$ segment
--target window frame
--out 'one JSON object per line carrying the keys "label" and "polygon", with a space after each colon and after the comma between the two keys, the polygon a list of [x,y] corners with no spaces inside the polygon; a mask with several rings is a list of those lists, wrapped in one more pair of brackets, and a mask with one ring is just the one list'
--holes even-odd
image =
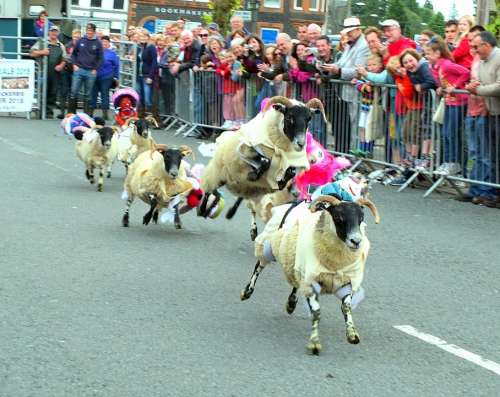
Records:
{"label": "window frame", "polygon": [[293,9],[296,10],[304,10],[304,1],[306,0],[300,0],[301,1],[302,5],[300,8],[297,4],[298,0],[293,0]]}

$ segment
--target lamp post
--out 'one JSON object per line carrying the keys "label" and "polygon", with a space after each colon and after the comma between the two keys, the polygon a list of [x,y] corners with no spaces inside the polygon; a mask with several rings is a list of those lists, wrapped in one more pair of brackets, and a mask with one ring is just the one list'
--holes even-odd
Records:
{"label": "lamp post", "polygon": [[247,10],[251,12],[250,31],[254,34],[256,34],[257,20],[257,12],[260,6],[260,0],[247,0]]}

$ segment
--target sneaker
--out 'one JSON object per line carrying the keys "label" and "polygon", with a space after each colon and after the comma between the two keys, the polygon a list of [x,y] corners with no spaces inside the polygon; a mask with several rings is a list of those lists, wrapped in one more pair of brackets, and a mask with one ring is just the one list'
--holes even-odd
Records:
{"label": "sneaker", "polygon": [[222,126],[220,127],[223,129],[230,129],[232,127],[233,123],[231,120],[225,120]]}
{"label": "sneaker", "polygon": [[456,175],[461,173],[462,172],[462,168],[460,164],[458,163],[449,163],[449,174],[452,175]]}
{"label": "sneaker", "polygon": [[436,170],[437,173],[444,174],[448,174],[449,172],[449,164],[451,163],[442,163]]}
{"label": "sneaker", "polygon": [[461,202],[472,202],[476,204],[479,204],[475,202],[475,198],[476,199],[479,197],[475,197],[467,195],[461,195],[454,197],[454,200]]}
{"label": "sneaker", "polygon": [[404,185],[407,181],[407,179],[403,177],[399,177],[401,178],[396,178],[389,182],[389,185],[394,186],[400,186]]}
{"label": "sneaker", "polygon": [[426,159],[416,159],[414,163],[414,167],[417,169],[428,169],[430,166],[430,161]]}

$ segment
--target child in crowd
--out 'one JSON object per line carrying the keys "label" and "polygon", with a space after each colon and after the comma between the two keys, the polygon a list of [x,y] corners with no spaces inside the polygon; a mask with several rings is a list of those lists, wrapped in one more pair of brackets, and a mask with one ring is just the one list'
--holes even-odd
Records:
{"label": "child in crowd", "polygon": [[[270,45],[265,48],[263,63],[258,66],[259,71],[257,76],[262,79],[262,85],[256,99],[255,104],[256,110],[260,111],[262,102],[264,98],[276,96],[277,94],[274,83],[271,79],[267,79],[266,75],[273,72],[275,66],[279,64],[280,60],[280,57],[277,53],[277,47],[273,45]],[[270,68],[265,72],[261,71],[267,66]]]}
{"label": "child in crowd", "polygon": [[442,130],[443,152],[443,162],[437,170],[445,174],[457,174],[461,172],[465,172],[459,162],[465,165],[467,161],[462,142],[462,130],[464,122],[465,110],[468,98],[468,94],[456,94],[452,92],[456,89],[465,89],[465,83],[469,81],[470,77],[470,71],[466,68],[455,63],[446,44],[442,38],[434,36],[425,48],[425,55],[431,66],[431,70],[435,79],[439,83],[438,94],[445,93],[445,106],[444,121]]}
{"label": "child in crowd", "polygon": [[[372,157],[374,141],[370,138],[366,137],[366,127],[369,113],[372,107],[374,96],[374,90],[378,89],[364,79],[353,79],[351,83],[355,84],[356,88],[361,94],[359,118],[358,124],[359,130],[359,150],[356,154],[365,157]],[[383,61],[381,56],[377,54],[372,54],[368,57],[367,64],[367,71],[371,73],[379,73],[383,71]]]}
{"label": "child in crowd", "polygon": [[[407,130],[405,135],[410,139],[406,141],[406,150],[409,160],[414,162],[414,166],[418,168],[426,168],[430,167],[432,157],[431,156],[432,143],[431,136],[431,127],[432,117],[431,110],[432,106],[431,96],[429,90],[437,88],[436,82],[429,68],[427,61],[421,57],[419,53],[412,49],[406,49],[400,56],[400,61],[406,71],[415,91],[414,96],[415,101],[410,103],[416,105],[408,111],[403,128]],[[420,144],[422,142],[421,154],[419,158]]]}
{"label": "child in crowd", "polygon": [[236,62],[236,58],[231,50],[228,50],[221,53],[220,57],[221,61],[220,65],[216,68],[216,73],[223,77],[223,113],[225,122],[221,128],[228,129],[238,129],[240,125],[244,120],[245,116],[244,95],[244,86],[241,82],[241,77],[243,73],[242,67],[240,62]]}

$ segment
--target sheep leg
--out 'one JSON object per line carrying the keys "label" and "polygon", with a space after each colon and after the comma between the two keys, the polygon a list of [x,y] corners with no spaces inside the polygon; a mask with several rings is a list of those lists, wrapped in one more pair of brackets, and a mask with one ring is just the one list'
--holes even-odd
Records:
{"label": "sheep leg", "polygon": [[346,327],[346,337],[348,342],[352,344],[358,344],[360,341],[359,334],[353,322],[352,315],[352,304],[351,306],[352,298],[352,294],[347,294],[342,300],[341,309],[343,314]]}
{"label": "sheep leg", "polygon": [[94,175],[93,171],[94,171],[92,167],[88,167],[86,171],[86,177],[90,183],[90,184],[94,184],[95,180],[94,179]]}
{"label": "sheep leg", "polygon": [[243,200],[243,198],[239,196],[233,205],[228,211],[226,214],[226,219],[232,219],[234,216]]}
{"label": "sheep leg", "polygon": [[253,242],[256,238],[258,234],[258,229],[256,219],[256,212],[252,209],[250,209],[251,215],[251,226],[250,233],[251,239]]}
{"label": "sheep leg", "polygon": [[128,227],[129,225],[129,214],[130,208],[132,204],[134,199],[133,196],[130,196],[127,200],[126,209],[124,214],[122,218],[122,226],[124,227]]}
{"label": "sheep leg", "polygon": [[150,222],[152,218],[157,205],[157,200],[155,196],[154,195],[150,195],[150,209],[143,217],[143,225],[148,225]]}
{"label": "sheep leg", "polygon": [[264,268],[265,267],[261,265],[260,261],[257,261],[256,265],[252,274],[250,281],[246,286],[244,290],[242,290],[240,294],[240,298],[242,301],[250,298],[254,291],[255,285],[258,277],[261,272]]}
{"label": "sheep leg", "polygon": [[298,300],[297,292],[297,288],[295,287],[294,287],[288,298],[286,306],[286,309],[287,313],[291,315],[294,311],[296,307]]}
{"label": "sheep leg", "polygon": [[111,178],[111,170],[112,166],[110,164],[107,168],[107,172],[106,176],[107,178]]}
{"label": "sheep leg", "polygon": [[182,226],[180,218],[179,209],[179,205],[177,205],[173,208],[175,208],[174,223],[176,229],[182,229]]}
{"label": "sheep leg", "polygon": [[103,188],[104,174],[104,170],[101,166],[101,168],[99,168],[99,176],[97,188],[97,191],[102,192]]}
{"label": "sheep leg", "polygon": [[285,172],[283,179],[278,182],[278,186],[279,190],[283,190],[286,186],[288,182],[296,176],[296,168],[294,167],[289,167]]}
{"label": "sheep leg", "polygon": [[[213,208],[215,208],[220,200],[221,196],[219,192],[215,190],[211,193],[205,193],[203,200],[201,204],[198,208],[198,216],[202,216],[206,218],[207,218]],[[210,194],[214,194],[215,198],[210,208],[207,208],[208,200],[210,196]]]}
{"label": "sheep leg", "polygon": [[155,224],[159,223],[158,222],[159,215],[159,211],[157,208],[153,213],[152,219]]}
{"label": "sheep leg", "polygon": [[311,313],[312,321],[312,329],[311,333],[310,340],[307,346],[307,350],[312,354],[317,355],[319,354],[322,348],[320,343],[319,334],[320,312],[320,307],[319,303],[318,296],[313,290],[310,296],[306,296],[307,302]]}

